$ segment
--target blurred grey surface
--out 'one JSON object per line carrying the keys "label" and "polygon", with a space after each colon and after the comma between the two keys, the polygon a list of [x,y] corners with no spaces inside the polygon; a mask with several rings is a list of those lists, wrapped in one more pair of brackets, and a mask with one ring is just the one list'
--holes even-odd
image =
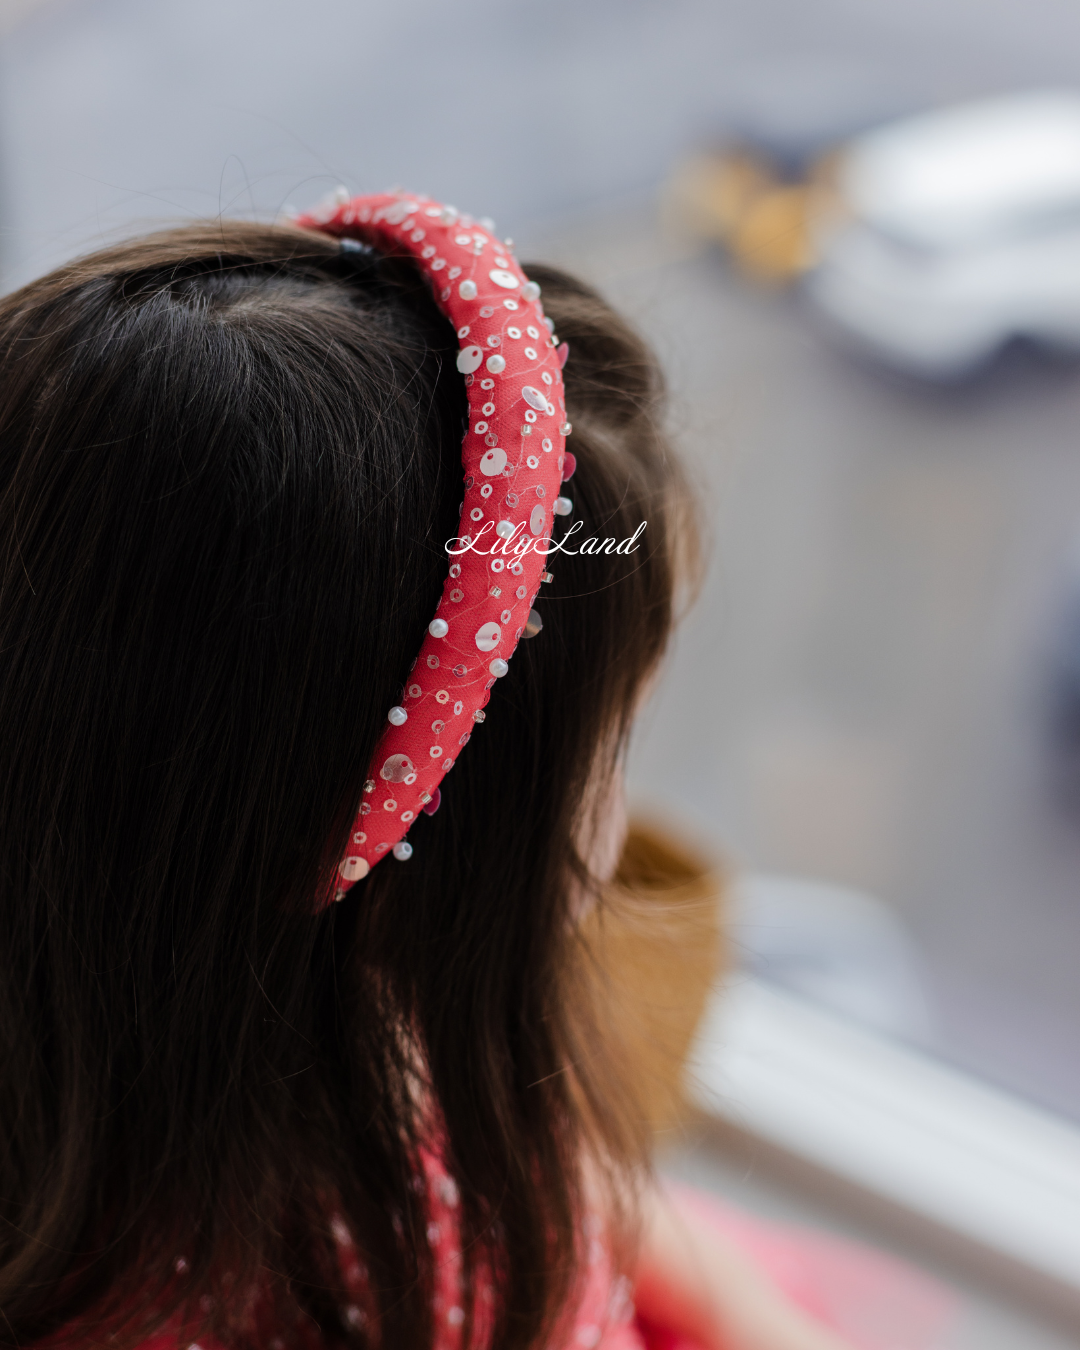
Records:
{"label": "blurred grey surface", "polygon": [[672,378],[674,422],[699,483],[713,542],[712,564],[700,600],[680,633],[661,688],[644,718],[631,766],[634,791],[675,825],[709,836],[740,866],[855,888],[892,904],[916,944],[936,1052],[1049,1106],[1080,1116],[1080,982],[1080,823],[1055,798],[1048,765],[1044,681],[1064,563],[1080,512],[1080,370],[1017,357],[972,386],[942,390],[894,380],[852,364],[821,341],[793,298],[749,289],[709,253],[687,255],[658,234],[648,217],[624,210],[544,241],[544,252],[594,277],[657,342]]}
{"label": "blurred grey surface", "polygon": [[6,275],[19,280],[131,219],[275,210],[289,199],[302,204],[338,182],[374,190],[400,181],[513,228],[624,194],[649,192],[680,152],[728,127],[749,126],[785,138],[847,129],[850,122],[993,90],[1080,77],[1080,9],[1065,0],[760,0],[381,0],[74,0],[4,0],[12,23],[0,54],[0,138]]}
{"label": "blurred grey surface", "polygon": [[728,931],[734,954],[742,969],[782,986],[865,1026],[914,1045],[934,1046],[936,1031],[922,975],[922,960],[906,929],[892,909],[874,896],[843,886],[786,875],[745,872],[733,879],[728,898]]}
{"label": "blurred grey surface", "polygon": [[636,793],[742,865],[864,891],[890,905],[915,945],[937,1052],[1080,1118],[1080,824],[1056,803],[1048,782],[1042,689],[1063,557],[1080,516],[1080,374],[1074,366],[1009,358],[971,387],[933,392],[859,368],[828,347],[791,297],[747,289],[717,259],[661,234],[651,204],[656,187],[679,154],[746,125],[790,143],[902,111],[1014,88],[1080,82],[1080,7],[1070,0],[730,0],[548,0],[394,0],[394,4],[264,0],[21,0],[0,11],[0,266],[7,289],[133,226],[222,213],[271,218],[286,202],[305,206],[340,181],[359,191],[400,182],[494,217],[529,252],[578,268],[626,308],[659,346],[673,380],[673,421],[691,459],[715,545],[710,574],[641,734],[631,768]]}

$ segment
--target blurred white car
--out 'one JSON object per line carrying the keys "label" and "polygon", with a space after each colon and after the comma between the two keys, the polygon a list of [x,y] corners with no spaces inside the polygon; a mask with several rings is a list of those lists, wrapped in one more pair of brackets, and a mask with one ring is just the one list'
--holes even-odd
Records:
{"label": "blurred white car", "polygon": [[974,370],[1011,339],[1026,338],[1053,348],[1080,351],[1080,94],[1062,90],[1005,97],[905,119],[853,139],[835,163],[833,209],[816,219],[816,260],[802,283],[815,308],[846,338],[894,367],[924,376],[950,379]]}

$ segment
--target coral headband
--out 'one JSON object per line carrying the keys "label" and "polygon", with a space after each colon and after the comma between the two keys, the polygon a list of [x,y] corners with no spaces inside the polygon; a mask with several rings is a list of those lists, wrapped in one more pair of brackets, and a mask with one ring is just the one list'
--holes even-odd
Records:
{"label": "coral headband", "polygon": [[437,805],[440,783],[481,721],[495,680],[505,675],[543,578],[555,507],[564,515],[570,504],[559,497],[567,424],[561,368],[566,348],[557,351],[539,300],[540,288],[526,278],[507,244],[469,217],[424,197],[398,192],[342,199],[298,218],[295,223],[342,238],[361,239],[383,252],[413,257],[429,283],[440,310],[455,327],[460,346],[457,361],[468,391],[469,422],[461,450],[465,489],[456,547],[439,604],[406,681],[400,705],[390,709],[368,773],[347,854],[339,867],[338,899],[391,849],[402,860],[413,852],[404,837],[420,811]]}

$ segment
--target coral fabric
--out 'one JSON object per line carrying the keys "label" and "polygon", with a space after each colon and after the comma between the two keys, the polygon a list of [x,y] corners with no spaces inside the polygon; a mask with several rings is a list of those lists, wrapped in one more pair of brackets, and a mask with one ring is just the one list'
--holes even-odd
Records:
{"label": "coral fabric", "polygon": [[365,241],[384,252],[411,256],[429,283],[438,306],[454,326],[460,345],[457,364],[468,388],[469,422],[462,449],[464,492],[457,548],[432,625],[426,635],[416,634],[420,653],[407,679],[400,706],[408,717],[398,726],[389,722],[377,747],[347,855],[340,867],[339,897],[403,838],[482,719],[490,690],[516,648],[541,582],[564,465],[566,418],[560,357],[545,321],[537,285],[528,281],[508,246],[484,226],[450,208],[414,194],[388,193],[340,201],[298,218],[298,225]]}

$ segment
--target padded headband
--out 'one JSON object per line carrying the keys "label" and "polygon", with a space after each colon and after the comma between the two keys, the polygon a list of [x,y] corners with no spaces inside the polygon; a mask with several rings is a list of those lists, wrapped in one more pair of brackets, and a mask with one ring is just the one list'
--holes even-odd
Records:
{"label": "padded headband", "polygon": [[450,563],[441,598],[407,678],[400,704],[390,709],[368,773],[334,898],[339,899],[388,852],[405,861],[413,851],[405,836],[419,812],[437,809],[440,783],[480,723],[495,680],[504,676],[519,639],[540,629],[532,606],[543,579],[554,514],[568,514],[572,503],[559,495],[560,483],[573,472],[574,458],[564,453],[567,423],[561,368],[567,349],[558,347],[543,314],[539,286],[526,278],[507,244],[493,236],[491,222],[480,223],[429,199],[399,192],[349,198],[343,191],[331,204],[299,217],[295,223],[346,240],[361,240],[382,252],[413,257],[460,341],[457,366],[468,388],[469,421],[462,447],[464,494],[457,539],[449,544]]}

